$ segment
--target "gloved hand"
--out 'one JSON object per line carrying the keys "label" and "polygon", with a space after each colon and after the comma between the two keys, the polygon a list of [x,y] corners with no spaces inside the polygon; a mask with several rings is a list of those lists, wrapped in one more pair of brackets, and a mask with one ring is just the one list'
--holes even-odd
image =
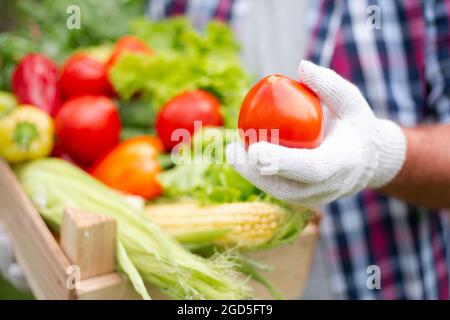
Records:
{"label": "gloved hand", "polygon": [[329,69],[324,68],[307,61],[302,61],[298,69],[300,81],[314,91],[324,105],[325,137],[323,143],[315,149],[301,149],[289,148],[265,142],[253,143],[246,152],[241,142],[236,142],[227,146],[227,160],[232,163],[239,173],[262,190],[281,200],[313,208],[330,202],[344,196],[356,193],[367,187],[378,188],[390,182],[402,168],[406,154],[406,139],[401,128],[392,121],[380,119],[376,117],[358,88]]}
{"label": "gloved hand", "polygon": [[10,240],[5,232],[4,228],[0,223],[0,274],[17,288],[25,291],[29,290],[28,286],[25,279],[23,272],[19,265],[14,261],[13,252]]}

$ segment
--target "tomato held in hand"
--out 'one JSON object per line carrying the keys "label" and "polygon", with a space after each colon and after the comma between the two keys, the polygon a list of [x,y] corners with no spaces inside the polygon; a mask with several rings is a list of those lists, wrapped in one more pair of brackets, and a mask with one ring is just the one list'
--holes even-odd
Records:
{"label": "tomato held in hand", "polygon": [[[266,141],[276,143],[276,141],[272,141],[271,129],[279,129],[279,144],[283,146],[295,148],[315,148],[321,144],[324,132],[323,125],[323,115],[319,99],[311,90],[302,84],[287,77],[280,75],[272,75],[262,79],[254,86],[250,90],[244,100],[239,115],[238,127],[244,131],[246,145],[259,141],[266,140]],[[256,130],[256,139],[251,138],[251,132]],[[262,132],[261,129],[267,129]]]}
{"label": "tomato held in hand", "polygon": [[121,124],[118,112],[112,100],[107,97],[101,96],[91,96],[87,95],[71,99],[64,104],[55,119],[55,129],[59,145],[63,150],[66,153],[77,162],[84,166],[90,165],[101,156],[118,144]]}
{"label": "tomato held in hand", "polygon": [[161,141],[155,137],[149,136],[140,137],[132,138],[121,143],[104,157],[97,162],[90,171],[94,176],[107,185],[115,189],[129,194],[136,195],[149,199],[155,198],[162,193],[162,189],[156,177],[162,170],[157,158],[163,149]]}
{"label": "tomato held in hand", "polygon": [[63,93],[66,98],[89,94],[98,95],[103,95],[107,96],[112,95],[113,91],[107,76],[107,68],[104,63],[85,53],[80,52],[71,56],[64,64],[60,80],[60,86]]}
{"label": "tomato held in hand", "polygon": [[172,138],[172,133],[177,129],[186,129],[191,136],[195,131],[194,121],[200,121],[202,126],[222,126],[222,117],[220,111],[220,102],[211,94],[203,90],[196,90],[183,93],[175,97],[164,105],[158,114],[156,120],[156,130],[163,143],[166,150],[169,151],[180,142]]}
{"label": "tomato held in hand", "polygon": [[116,43],[112,54],[108,62],[108,67],[110,67],[126,52],[136,53],[141,54],[148,55],[150,56],[154,54],[153,50],[143,41],[138,38],[134,36],[124,36],[119,39]]}

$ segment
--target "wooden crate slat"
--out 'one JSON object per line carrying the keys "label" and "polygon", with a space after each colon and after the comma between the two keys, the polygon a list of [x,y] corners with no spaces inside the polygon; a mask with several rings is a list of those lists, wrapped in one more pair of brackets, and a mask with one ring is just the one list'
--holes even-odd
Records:
{"label": "wooden crate slat", "polygon": [[[27,281],[36,298],[41,299],[136,299],[140,298],[126,279],[121,274],[114,272],[82,280],[79,288],[68,288],[66,270],[71,264],[38,212],[23,190],[8,165],[0,158],[0,218],[13,241],[16,257],[24,272]],[[291,299],[298,298],[306,282],[314,256],[315,248],[318,237],[318,221],[312,221],[296,241],[291,245],[287,245],[273,249],[249,254],[251,257],[275,267],[274,272],[265,274],[269,280],[283,292],[286,298]],[[260,285],[251,280],[257,299],[270,299],[271,295]],[[149,290],[153,299],[164,299],[169,298],[150,285]]]}
{"label": "wooden crate slat", "polygon": [[[301,296],[307,281],[315,254],[315,250],[318,238],[318,224],[313,220],[305,229],[295,242],[290,245],[285,245],[271,249],[253,252],[246,254],[251,258],[269,265],[274,268],[272,272],[260,272],[266,277],[269,282],[273,284],[282,292],[284,297],[291,300],[297,299]],[[260,284],[255,281],[249,282],[254,290],[255,296],[259,299],[272,299],[270,293]]]}
{"label": "wooden crate slat", "polygon": [[73,264],[78,266],[81,280],[114,272],[115,268],[115,262],[117,225],[115,220],[111,218],[72,208],[65,208],[60,234],[60,245],[66,255]]}
{"label": "wooden crate slat", "polygon": [[25,277],[36,298],[41,299],[72,299],[76,298],[76,293],[74,289],[69,289],[66,283],[66,270],[71,265],[38,212],[30,200],[22,189],[19,183],[7,164],[0,158],[0,218],[5,225],[7,231],[12,239],[16,257],[18,262],[24,271]]}

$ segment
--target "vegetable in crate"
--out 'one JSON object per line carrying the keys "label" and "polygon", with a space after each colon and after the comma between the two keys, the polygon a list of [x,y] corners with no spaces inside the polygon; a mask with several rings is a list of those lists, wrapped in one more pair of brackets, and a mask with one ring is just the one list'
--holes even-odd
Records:
{"label": "vegetable in crate", "polygon": [[220,102],[210,93],[203,90],[196,90],[179,94],[164,105],[159,112],[156,119],[156,130],[164,145],[167,152],[180,143],[190,142],[188,141],[183,141],[181,137],[177,134],[177,129],[179,134],[184,133],[178,130],[184,130],[190,136],[194,134],[195,126],[196,121],[201,126],[218,126],[222,125],[222,120],[220,106]]}
{"label": "vegetable in crate", "polygon": [[[179,156],[176,160],[177,164],[174,168],[163,172],[158,178],[164,190],[164,196],[169,199],[176,200],[185,197],[193,199],[203,204],[218,204],[253,200],[259,196],[264,197],[263,193],[239,175],[231,165],[226,162],[225,155],[225,147],[228,143],[237,139],[235,130],[226,130],[222,128],[212,127],[207,127],[197,131],[194,135],[190,144],[187,144],[179,150]],[[209,153],[204,151],[209,149]]]}
{"label": "vegetable in crate", "polygon": [[122,125],[121,135],[120,136],[122,141],[133,137],[147,135],[154,135],[155,110],[150,101],[141,97],[132,99],[126,101],[120,100],[117,101]]}
{"label": "vegetable in crate", "polygon": [[142,136],[129,139],[122,142],[103,157],[96,163],[90,171],[94,176],[107,185],[115,189],[129,194],[141,196],[146,199],[151,199],[157,197],[162,193],[162,189],[156,177],[162,170],[158,161],[158,157],[163,150],[162,142],[157,138],[152,136]]}
{"label": "vegetable in crate", "polygon": [[97,59],[94,55],[90,55],[84,52],[78,52],[71,56],[64,64],[60,80],[60,84],[62,92],[66,98],[89,94],[94,95],[103,95],[107,96],[112,95],[113,91],[108,79],[107,71],[107,67],[105,63]]}
{"label": "vegetable in crate", "polygon": [[143,211],[133,206],[122,196],[76,167],[62,160],[56,159],[43,159],[26,164],[17,168],[16,173],[23,187],[47,222],[53,229],[58,230],[61,224],[63,208],[70,207],[108,216],[116,220],[118,227],[118,237],[117,260],[120,270],[128,276],[137,291],[145,298],[150,298],[143,282],[153,284],[171,297],[182,299],[241,299],[249,297],[249,289],[243,281],[237,278],[234,268],[234,264],[223,255],[219,255],[211,259],[204,259],[190,253],[158,227],[146,219]]}
{"label": "vegetable in crate", "polygon": [[8,92],[0,91],[0,117],[1,117],[5,115],[14,109],[17,105],[17,101],[14,95]]}
{"label": "vegetable in crate", "polygon": [[55,63],[44,55],[36,53],[30,53],[21,60],[15,69],[12,76],[12,88],[14,93],[17,98],[19,103],[24,104],[30,104],[39,108],[45,111],[54,117],[61,106],[61,99],[58,81],[58,69]]}
{"label": "vegetable in crate", "polygon": [[222,248],[237,248],[246,250],[268,248],[291,242],[296,237],[306,224],[308,216],[304,211],[293,212],[275,203],[259,200],[257,201],[228,203],[202,206],[196,203],[160,204],[146,206],[146,213],[149,219],[178,240],[181,243],[189,248],[196,249],[208,245],[212,245]]}
{"label": "vegetable in crate", "polygon": [[76,53],[84,54],[102,63],[107,63],[112,53],[113,49],[112,45],[108,43],[92,46],[84,47],[79,50],[76,51]]}
{"label": "vegetable in crate", "polygon": [[57,137],[57,143],[62,152],[66,153],[75,161],[85,166],[91,165],[98,159],[118,144],[121,125],[119,114],[115,105],[112,100],[104,96],[95,96],[87,95],[74,98],[65,102],[55,119],[55,129]]}
{"label": "vegetable in crate", "polygon": [[[302,208],[289,206],[267,195],[239,175],[231,165],[226,162],[225,145],[238,139],[236,131],[210,127],[197,131],[194,135],[190,144],[185,145],[179,150],[180,154],[176,159],[177,166],[162,173],[158,177],[164,189],[164,196],[171,204],[152,204],[147,207],[148,218],[176,237],[178,241],[191,250],[203,254],[237,247],[239,251],[246,250],[257,250],[275,247],[295,241],[310,217],[310,211]],[[242,272],[264,285],[275,298],[280,298],[280,294],[258,271],[248,260],[238,254],[237,262]]]}
{"label": "vegetable in crate", "polygon": [[[309,211],[298,208],[292,208],[265,194],[239,175],[231,165],[227,163],[224,150],[227,144],[237,139],[237,133],[233,130],[209,127],[196,132],[190,144],[180,150],[180,157],[176,159],[178,163],[175,167],[160,174],[158,178],[164,190],[164,197],[176,202],[184,199],[195,204],[179,204],[160,207],[149,207],[150,212],[155,212],[155,218],[159,218],[161,210],[171,211],[167,218],[173,217],[171,225],[165,220],[159,220],[162,227],[167,226],[171,232],[179,232],[180,221],[187,221],[189,217],[184,216],[184,213],[178,213],[185,218],[178,217],[177,211],[181,206],[183,212],[193,212],[193,206],[202,205],[197,216],[209,216],[208,220],[201,223],[196,224],[195,228],[200,233],[196,236],[189,234],[190,230],[186,229],[184,234],[179,233],[177,237],[182,238],[189,245],[188,241],[197,238],[196,244],[237,245],[249,248],[274,246],[293,241],[304,227],[309,217]],[[267,233],[268,237],[258,244],[247,240],[235,221],[250,219],[258,221],[259,217],[274,212],[280,219],[276,225]],[[218,235],[215,239],[207,238],[213,235]],[[251,224],[244,228],[253,228]],[[215,222],[212,226],[207,221]],[[199,161],[195,161],[196,157],[200,157]],[[235,208],[236,212],[232,213]]]}
{"label": "vegetable in crate", "polygon": [[0,156],[10,163],[18,163],[48,156],[51,151],[53,146],[53,122],[50,116],[42,110],[30,105],[21,105],[14,109],[7,115],[0,119]]}
{"label": "vegetable in crate", "polygon": [[[281,75],[270,75],[259,81],[248,93],[244,100],[240,111],[238,127],[243,130],[246,145],[262,140],[266,140],[275,143],[288,147],[297,148],[314,148],[320,145],[323,139],[324,130],[323,127],[323,115],[319,99],[309,88],[298,82]],[[272,136],[270,130],[278,130],[278,137],[279,141],[272,141]],[[256,130],[256,136],[250,137],[251,130]]]}
{"label": "vegetable in crate", "polygon": [[224,125],[228,127],[236,127],[237,117],[242,100],[249,87],[250,77],[243,69],[239,60],[238,45],[230,28],[225,24],[216,21],[209,23],[204,33],[197,32],[189,21],[184,18],[178,17],[155,22],[142,19],[138,20],[131,25],[132,32],[145,42],[151,45],[155,52],[155,56],[137,55],[123,55],[110,70],[110,79],[118,95],[124,99],[128,99],[138,94],[149,98],[157,111],[167,102],[182,92],[202,89],[214,94],[221,104],[221,112]]}
{"label": "vegetable in crate", "polygon": [[137,54],[141,54],[149,56],[153,56],[154,54],[153,50],[144,42],[138,38],[134,36],[128,35],[129,36],[124,36],[119,39],[116,43],[114,47],[113,51],[107,63],[108,68],[114,65],[121,56],[126,53]]}

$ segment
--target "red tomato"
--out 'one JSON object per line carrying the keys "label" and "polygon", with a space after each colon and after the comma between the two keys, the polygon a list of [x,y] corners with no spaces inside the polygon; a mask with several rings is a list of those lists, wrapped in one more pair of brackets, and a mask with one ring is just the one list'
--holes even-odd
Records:
{"label": "red tomato", "polygon": [[[320,145],[323,139],[324,130],[323,127],[323,115],[319,99],[311,90],[302,84],[287,77],[280,75],[272,75],[262,79],[254,86],[250,90],[244,100],[239,115],[238,127],[244,131],[246,145],[259,141],[264,140],[272,142],[271,129],[279,129],[279,144],[287,147],[298,148],[314,148]],[[251,130],[248,129],[256,129],[256,139],[250,138]],[[267,129],[263,131],[259,130]]]}
{"label": "red tomato", "polygon": [[55,119],[55,130],[58,141],[58,145],[72,158],[79,163],[85,166],[89,165],[112,148],[118,143],[121,126],[119,115],[115,105],[109,97],[99,96],[91,96],[87,95],[74,98],[66,102],[62,107]]}
{"label": "red tomato", "polygon": [[162,171],[157,158],[163,149],[161,141],[155,137],[149,136],[144,136],[129,139],[121,143],[95,164],[93,168],[90,170],[93,175],[101,181],[112,188],[126,193],[143,197],[147,199],[151,199],[161,195],[162,189],[157,179],[157,175]]}
{"label": "red tomato", "polygon": [[63,148],[60,142],[61,141],[55,141],[53,149],[50,156],[52,157],[56,157],[64,160],[79,167],[83,169],[85,169],[70,156],[69,156]]}
{"label": "red tomato", "polygon": [[175,97],[164,105],[158,114],[156,120],[156,130],[163,143],[166,150],[169,151],[180,142],[178,141],[173,141],[171,137],[173,132],[177,129],[186,129],[192,135],[194,132],[194,121],[201,121],[202,126],[218,126],[222,125],[222,117],[220,111],[220,102],[211,94],[203,90],[196,90],[183,93]]}
{"label": "red tomato", "polygon": [[90,94],[97,95],[112,95],[113,91],[107,76],[107,68],[105,64],[89,55],[85,53],[77,53],[73,55],[65,62],[60,79],[60,86],[62,91],[66,98],[82,95]]}
{"label": "red tomato", "polygon": [[118,59],[121,56],[126,52],[138,53],[141,54],[150,55],[150,56],[154,54],[153,50],[144,42],[138,38],[134,36],[124,36],[119,39],[116,43],[112,54],[108,62],[108,66],[112,66]]}

